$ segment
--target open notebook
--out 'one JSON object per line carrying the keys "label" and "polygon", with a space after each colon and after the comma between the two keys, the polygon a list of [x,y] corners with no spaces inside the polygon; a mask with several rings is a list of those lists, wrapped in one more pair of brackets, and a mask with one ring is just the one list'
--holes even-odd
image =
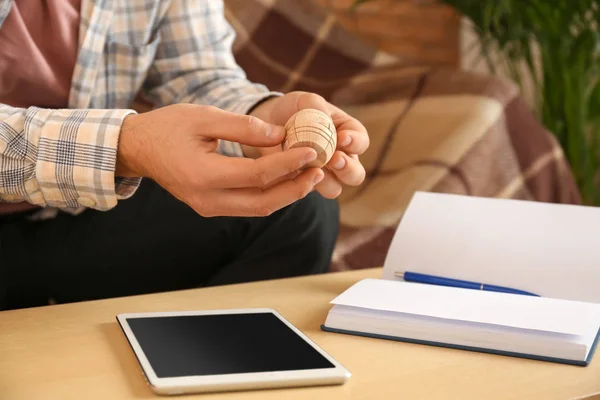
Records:
{"label": "open notebook", "polygon": [[[493,199],[419,192],[415,194],[398,228],[386,258],[382,279],[368,279],[358,282],[332,301],[333,305],[321,329],[327,331],[441,346],[585,366],[592,360],[600,332],[600,208]],[[406,282],[396,276],[395,271],[407,271],[510,287],[536,293],[539,297]]]}

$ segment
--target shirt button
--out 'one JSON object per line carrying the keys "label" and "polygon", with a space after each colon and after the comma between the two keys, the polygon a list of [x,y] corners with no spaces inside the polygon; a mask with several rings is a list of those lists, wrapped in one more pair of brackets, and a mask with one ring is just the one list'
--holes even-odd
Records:
{"label": "shirt button", "polygon": [[89,198],[85,197],[79,197],[77,200],[79,204],[85,207],[92,207],[96,204],[95,201]]}

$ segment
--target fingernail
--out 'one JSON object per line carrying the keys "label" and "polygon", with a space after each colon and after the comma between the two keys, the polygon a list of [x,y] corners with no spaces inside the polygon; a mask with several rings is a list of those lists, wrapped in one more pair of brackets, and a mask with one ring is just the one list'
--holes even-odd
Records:
{"label": "fingernail", "polygon": [[340,159],[334,163],[333,163],[332,167],[335,169],[339,170],[343,168],[345,166],[346,162],[346,160],[342,157],[340,157]]}
{"label": "fingernail", "polygon": [[320,173],[314,178],[313,185],[313,186],[317,185],[322,180],[324,176],[324,174]]}
{"label": "fingernail", "polygon": [[305,164],[307,164],[315,160],[316,160],[317,156],[316,152],[313,150],[312,150],[305,159]]}
{"label": "fingernail", "polygon": [[352,141],[352,138],[349,134],[340,145],[345,147],[350,145]]}

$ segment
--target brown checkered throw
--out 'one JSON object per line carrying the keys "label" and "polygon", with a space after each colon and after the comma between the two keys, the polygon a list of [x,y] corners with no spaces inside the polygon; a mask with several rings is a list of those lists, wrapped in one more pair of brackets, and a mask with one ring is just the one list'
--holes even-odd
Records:
{"label": "brown checkered throw", "polygon": [[228,19],[239,34],[233,49],[237,59],[252,81],[260,82],[277,91],[305,90],[318,93],[361,120],[369,130],[372,146],[361,159],[367,170],[367,181],[359,188],[346,188],[341,198],[341,231],[333,262],[333,271],[382,266],[394,232],[413,193],[417,190],[564,203],[580,203],[580,197],[561,149],[554,138],[533,116],[514,85],[496,79],[454,70],[408,64],[360,42],[358,38],[338,24],[334,15],[315,5],[312,0],[225,0]]}

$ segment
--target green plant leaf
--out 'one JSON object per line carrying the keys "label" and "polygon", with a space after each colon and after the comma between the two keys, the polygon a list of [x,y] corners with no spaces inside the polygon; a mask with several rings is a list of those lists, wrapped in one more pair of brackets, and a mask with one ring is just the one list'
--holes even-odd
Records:
{"label": "green plant leaf", "polygon": [[593,119],[600,118],[600,79],[598,79],[596,83],[592,86],[592,88],[589,92],[589,114]]}

